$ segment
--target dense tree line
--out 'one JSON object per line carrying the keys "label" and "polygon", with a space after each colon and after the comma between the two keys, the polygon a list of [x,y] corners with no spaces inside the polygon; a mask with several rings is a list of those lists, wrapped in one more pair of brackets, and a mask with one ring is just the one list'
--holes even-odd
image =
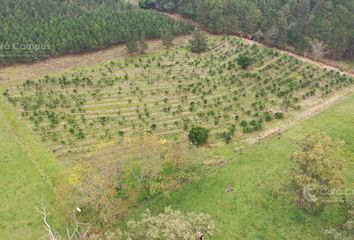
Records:
{"label": "dense tree line", "polygon": [[[159,10],[176,12],[196,20],[203,24],[209,30],[216,33],[228,32],[229,33],[238,33],[250,35],[255,39],[274,45],[282,47],[291,46],[296,50],[302,53],[309,51],[313,52],[317,50],[319,45],[315,46],[311,43],[320,41],[326,48],[327,56],[334,58],[354,58],[354,1],[349,0],[249,0],[154,0],[152,5],[152,0],[141,0],[140,2],[142,7],[153,7]],[[150,4],[144,4],[148,1]]]}
{"label": "dense tree line", "polygon": [[146,38],[152,38],[159,37],[167,30],[172,31],[176,35],[190,31],[193,27],[186,21],[178,22],[174,21],[168,17],[154,11],[144,10],[134,7],[122,0],[80,0],[74,1],[66,0],[62,1],[54,0],[33,0],[29,1],[15,0],[5,0],[0,2],[0,64],[22,61],[32,61],[63,53],[76,53],[99,48],[107,47],[118,43],[122,43],[129,39],[136,38],[143,34]]}

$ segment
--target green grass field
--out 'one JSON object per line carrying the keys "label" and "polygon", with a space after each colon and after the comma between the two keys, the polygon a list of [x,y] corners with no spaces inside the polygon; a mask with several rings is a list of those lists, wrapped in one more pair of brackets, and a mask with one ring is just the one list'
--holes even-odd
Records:
{"label": "green grass field", "polygon": [[63,167],[42,144],[37,138],[21,121],[11,107],[0,98],[0,198],[0,239],[6,240],[25,239],[40,239],[45,233],[42,227],[42,222],[41,215],[35,209],[42,200],[47,204],[50,209],[54,200],[53,185],[58,181],[58,177]]}
{"label": "green grass field", "polygon": [[[218,232],[212,239],[323,239],[323,229],[336,227],[343,222],[345,211],[335,206],[327,207],[323,214],[319,216],[312,216],[296,208],[294,204],[294,196],[287,188],[289,181],[289,171],[292,166],[288,156],[297,149],[294,140],[300,138],[314,129],[320,129],[336,139],[346,141],[343,157],[347,162],[343,172],[348,186],[354,188],[354,143],[353,139],[354,131],[354,96],[347,100],[337,105],[331,109],[303,123],[281,136],[265,139],[261,144],[247,147],[242,154],[235,153],[232,146],[222,147],[206,151],[206,155],[217,155],[232,159],[224,168],[215,170],[211,175],[200,181],[184,187],[172,194],[170,198],[157,200],[145,206],[158,214],[166,205],[187,212],[192,211],[209,213],[216,222]],[[234,185],[234,192],[224,193],[228,185]],[[134,213],[132,217],[140,213],[142,209]]]}

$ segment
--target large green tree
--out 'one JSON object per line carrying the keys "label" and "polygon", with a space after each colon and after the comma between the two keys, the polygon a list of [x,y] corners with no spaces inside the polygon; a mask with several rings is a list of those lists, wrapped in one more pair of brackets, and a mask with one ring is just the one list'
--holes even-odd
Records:
{"label": "large green tree", "polygon": [[294,164],[294,167],[292,171],[292,184],[297,194],[297,204],[300,206],[311,207],[318,204],[323,204],[328,200],[330,189],[342,187],[343,181],[341,174],[342,164],[341,156],[342,144],[339,142],[333,140],[327,135],[319,131],[314,131],[306,136],[298,142],[299,150],[291,155],[291,160]]}

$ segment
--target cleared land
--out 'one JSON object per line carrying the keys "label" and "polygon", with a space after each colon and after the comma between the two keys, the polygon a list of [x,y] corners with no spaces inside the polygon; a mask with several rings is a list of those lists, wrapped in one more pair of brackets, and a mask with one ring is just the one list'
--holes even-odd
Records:
{"label": "cleared land", "polygon": [[[351,86],[354,80],[351,76],[333,70],[323,69],[299,60],[293,57],[259,45],[249,44],[233,37],[211,37],[211,51],[201,55],[191,54],[181,46],[171,51],[124,58],[91,68],[82,69],[56,76],[47,76],[39,80],[28,80],[21,85],[14,85],[3,92],[4,96],[16,107],[19,114],[28,121],[41,138],[59,158],[69,160],[86,159],[97,150],[97,146],[109,141],[119,142],[126,135],[132,136],[150,132],[165,137],[184,138],[192,125],[200,125],[212,130],[211,143],[216,144],[223,141],[221,135],[236,126],[237,137],[261,130],[266,126],[272,126],[275,118],[281,118],[310,105],[323,100],[341,89]],[[242,55],[246,55],[252,58],[253,62],[249,69],[243,71],[237,63],[237,58]],[[113,152],[110,157],[116,157]]]}
{"label": "cleared land", "polygon": [[[62,74],[63,72],[85,67],[93,66],[122,58],[128,56],[127,52],[124,45],[117,45],[117,46],[93,52],[78,54],[71,54],[30,64],[16,64],[12,66],[4,67],[0,67],[0,84],[5,85],[9,85],[29,79],[34,79],[42,77],[49,74]],[[162,49],[162,45],[160,40],[149,40],[149,46],[148,53]],[[176,38],[176,45],[185,42],[190,38],[187,36]]]}
{"label": "cleared land", "polygon": [[[354,185],[354,144],[353,140],[354,130],[354,95],[349,99],[339,104],[327,111],[299,125],[281,136],[269,138],[258,145],[249,146],[240,151],[228,146],[216,148],[206,151],[206,157],[218,155],[220,158],[229,159],[228,163],[222,168],[217,169],[206,178],[177,190],[168,198],[159,199],[145,206],[131,215],[131,219],[139,214],[147,207],[155,213],[159,213],[166,206],[171,206],[175,209],[179,209],[185,212],[192,211],[209,213],[215,219],[218,233],[211,239],[324,239],[323,229],[330,229],[342,224],[346,213],[339,206],[328,206],[321,215],[314,216],[296,208],[294,201],[294,194],[289,191],[289,170],[293,167],[288,155],[297,149],[294,141],[315,129],[320,129],[336,139],[345,141],[345,150],[342,157],[346,160],[344,174],[348,188],[352,189]],[[234,186],[234,191],[226,194],[225,189],[230,185]]]}

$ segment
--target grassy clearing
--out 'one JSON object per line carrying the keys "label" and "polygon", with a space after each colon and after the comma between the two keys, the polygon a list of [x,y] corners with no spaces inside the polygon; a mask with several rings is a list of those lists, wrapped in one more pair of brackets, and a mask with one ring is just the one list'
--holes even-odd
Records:
{"label": "grassy clearing", "polygon": [[22,239],[40,239],[44,234],[42,227],[42,222],[40,214],[36,212],[35,207],[37,207],[42,198],[47,203],[49,208],[52,205],[54,200],[53,185],[57,182],[62,166],[44,146],[40,142],[30,130],[19,120],[11,107],[0,97],[0,193],[0,200],[1,204],[0,209],[0,238],[5,240]]}
{"label": "grassy clearing", "polygon": [[[215,220],[219,231],[212,239],[323,239],[322,230],[328,228],[335,227],[343,221],[345,212],[337,206],[327,207],[324,213],[319,216],[311,216],[296,208],[294,204],[294,197],[287,188],[289,181],[288,173],[292,165],[289,160],[289,154],[297,149],[294,140],[303,136],[314,129],[319,129],[329,134],[334,138],[346,141],[345,149],[343,156],[347,162],[344,172],[348,187],[354,187],[354,178],[352,174],[354,169],[354,144],[352,136],[354,135],[354,96],[348,100],[319,115],[303,123],[281,136],[264,140],[261,144],[247,147],[241,153],[235,153],[233,146],[221,147],[206,151],[206,155],[218,155],[231,160],[224,168],[217,169],[208,177],[175,191],[169,199],[164,198],[153,202],[143,207],[151,209],[155,213],[161,212],[166,205],[187,212],[192,211],[209,213]],[[234,185],[234,192],[224,193],[228,185]],[[144,209],[140,209],[130,216],[135,216]]]}

